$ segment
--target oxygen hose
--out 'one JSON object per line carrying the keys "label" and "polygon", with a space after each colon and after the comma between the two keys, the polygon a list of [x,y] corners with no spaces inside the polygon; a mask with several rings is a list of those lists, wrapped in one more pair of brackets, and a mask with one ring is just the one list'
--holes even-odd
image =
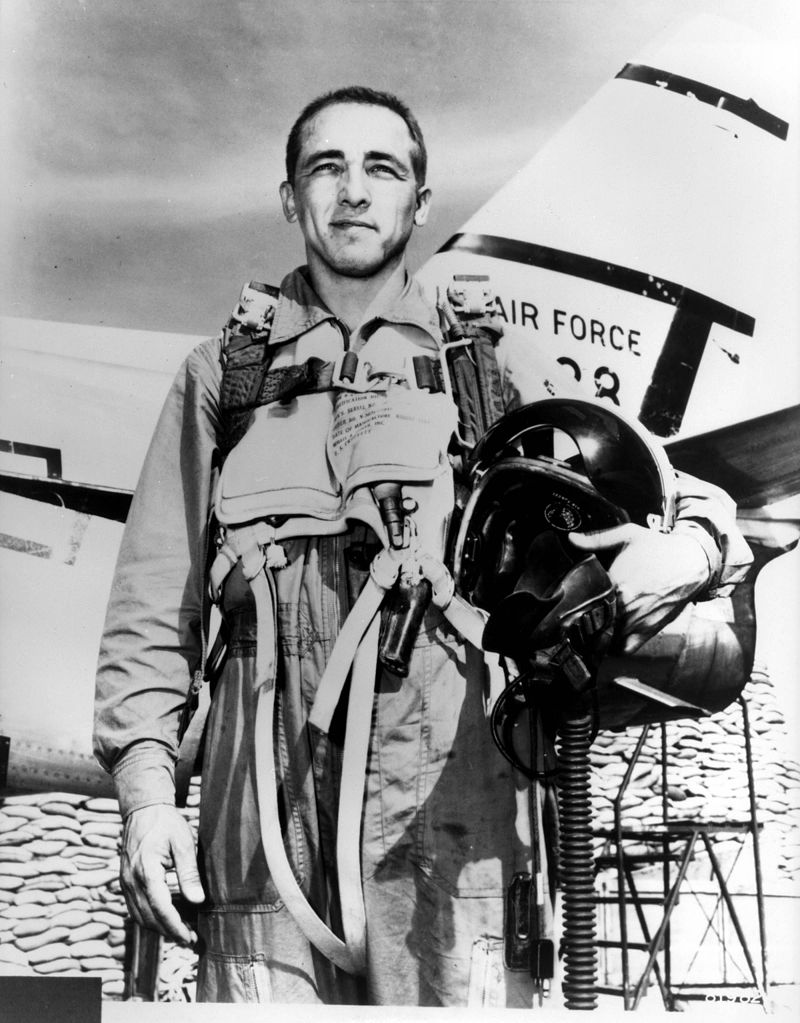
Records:
{"label": "oxygen hose", "polygon": [[590,770],[589,752],[592,738],[592,719],[590,713],[580,717],[564,719],[559,730],[559,764],[558,787],[559,825],[559,868],[563,902],[562,918],[563,924],[562,950],[564,979],[562,985],[566,1009],[588,1010],[597,1008],[597,955],[595,945],[594,869],[591,836]]}

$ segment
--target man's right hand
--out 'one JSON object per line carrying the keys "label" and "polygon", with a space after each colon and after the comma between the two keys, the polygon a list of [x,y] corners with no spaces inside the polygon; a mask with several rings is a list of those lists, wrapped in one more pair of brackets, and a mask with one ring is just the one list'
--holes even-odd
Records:
{"label": "man's right hand", "polygon": [[156,804],[133,811],[126,819],[122,841],[120,880],[129,910],[137,923],[157,931],[167,938],[184,946],[194,945],[198,938],[183,922],[173,904],[167,881],[167,870],[174,866],[181,893],[189,902],[202,903],[205,898],[199,875],[192,832],[186,820],[174,806]]}

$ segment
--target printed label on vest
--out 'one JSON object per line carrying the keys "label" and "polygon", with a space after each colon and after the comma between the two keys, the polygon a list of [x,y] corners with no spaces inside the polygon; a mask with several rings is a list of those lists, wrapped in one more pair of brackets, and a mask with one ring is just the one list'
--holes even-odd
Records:
{"label": "printed label on vest", "polygon": [[409,390],[399,385],[390,387],[388,391],[363,393],[341,392],[337,395],[328,443],[328,456],[335,475],[341,482],[346,494],[355,487],[381,481],[430,482],[446,467],[445,452],[456,421],[456,408],[449,396]]}
{"label": "printed label on vest", "polygon": [[330,437],[330,452],[332,458],[339,459],[350,445],[355,444],[372,430],[385,425],[391,418],[390,410],[385,404],[377,401],[378,396],[375,392],[361,394],[347,395],[346,409],[337,409]]}

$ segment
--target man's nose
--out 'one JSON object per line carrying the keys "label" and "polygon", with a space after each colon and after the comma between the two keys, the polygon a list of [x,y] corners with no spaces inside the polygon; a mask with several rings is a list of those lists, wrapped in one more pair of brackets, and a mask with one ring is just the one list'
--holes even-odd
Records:
{"label": "man's nose", "polygon": [[339,199],[340,203],[357,206],[369,203],[371,198],[367,176],[361,168],[348,167],[342,178]]}

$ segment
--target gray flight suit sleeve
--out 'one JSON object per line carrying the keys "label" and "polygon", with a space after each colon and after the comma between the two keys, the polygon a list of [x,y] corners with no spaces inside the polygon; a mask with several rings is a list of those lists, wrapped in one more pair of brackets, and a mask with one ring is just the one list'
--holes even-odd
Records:
{"label": "gray flight suit sleeve", "polygon": [[209,510],[214,482],[219,423],[220,339],[201,343],[184,362],[169,391],[144,463],[123,535],[110,597],[99,658],[96,686],[94,747],[97,759],[113,775],[123,817],[136,808],[156,803],[174,803],[174,766],[177,754],[177,728],[189,685],[202,659],[202,618]]}

